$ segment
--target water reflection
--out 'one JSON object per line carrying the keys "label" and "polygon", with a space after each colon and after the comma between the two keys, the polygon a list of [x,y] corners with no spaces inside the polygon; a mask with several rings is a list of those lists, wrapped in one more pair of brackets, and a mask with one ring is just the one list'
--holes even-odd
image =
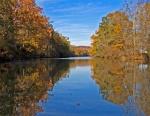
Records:
{"label": "water reflection", "polygon": [[100,59],[96,59],[91,61],[92,69],[93,73],[92,77],[100,87],[100,92],[102,95],[102,97],[103,99],[118,105],[124,110],[124,115],[131,115],[134,111],[134,115],[150,115],[150,66],[147,64],[145,64],[137,62],[123,62],[116,60],[108,60]]}
{"label": "water reflection", "polygon": [[[2,64],[0,68],[0,91],[1,89],[0,95],[1,99],[0,100],[0,115],[33,115],[37,113],[38,112],[42,111],[42,106],[38,106],[38,101],[42,101],[44,105],[44,101],[48,99],[48,96],[46,92],[47,90],[52,88],[54,83],[58,81],[60,77],[64,76],[67,74],[69,66],[69,62],[61,62],[61,64],[58,60],[57,62],[49,60],[45,60],[43,61],[31,61],[23,63],[18,63],[20,62],[14,63]],[[63,64],[63,68],[59,68],[62,66]]]}
{"label": "water reflection", "polygon": [[[116,105],[122,110],[120,112],[117,108],[118,115],[150,115],[150,68],[149,64],[144,63],[140,62],[123,62],[116,60],[97,59],[81,58],[76,60],[71,58],[72,59],[47,59],[19,62],[8,63],[0,64],[0,115],[4,116],[7,115],[26,115],[24,116],[36,115],[40,112],[44,112],[44,108],[47,101],[53,101],[52,103],[56,103],[55,101],[51,100],[52,96],[51,91],[53,91],[54,86],[57,82],[62,80],[62,78],[66,78],[70,77],[67,82],[64,81],[64,88],[56,88],[62,90],[69,90],[65,88],[66,87],[70,88],[69,91],[65,91],[70,97],[64,94],[61,96],[63,92],[57,93],[56,101],[68,102],[69,99],[77,104],[75,101],[80,101],[82,104],[80,107],[82,107],[82,112],[81,109],[78,109],[79,105],[76,109],[71,109],[73,111],[79,111],[77,115],[83,113],[87,116],[86,112],[91,111],[89,115],[97,115],[101,115],[101,113],[107,114],[107,107],[111,112],[115,107],[110,104],[112,103]],[[96,84],[91,82],[92,79],[90,78],[91,72],[88,73],[89,66],[91,66],[92,72],[92,77]],[[66,112],[65,108],[61,110],[57,107],[61,104],[51,104],[51,106],[55,106],[59,110]],[[99,93],[95,90],[97,85],[101,88]],[[102,109],[103,103],[106,111]],[[75,82],[71,82],[73,77]],[[46,105],[50,108],[50,103]],[[83,91],[84,93],[85,96],[82,96]],[[105,104],[107,103],[103,101],[108,101],[109,103]],[[58,90],[54,93],[60,92]],[[86,83],[88,85],[82,85]],[[100,95],[102,95],[102,100],[100,96]],[[73,99],[77,97],[79,99]],[[81,76],[85,75],[84,78]],[[70,103],[69,105],[74,105]],[[116,111],[114,109],[113,113]],[[60,95],[59,98],[57,95]],[[70,75],[70,71],[72,72]],[[83,105],[85,102],[85,106]],[[70,106],[66,107],[70,108]],[[83,74],[76,74],[81,73]],[[59,99],[58,101],[57,96]]]}
{"label": "water reflection", "polygon": [[69,60],[63,59],[59,60],[59,59],[55,60],[49,59],[42,59],[44,60],[39,60],[19,62],[0,64],[0,115],[21,115],[26,116],[35,115],[39,112],[43,112],[43,107],[46,101],[52,97],[46,92],[52,90],[55,83],[56,83],[63,78],[68,77],[69,69],[72,67],[76,67],[76,65],[85,66],[83,65],[88,65],[88,60]]}

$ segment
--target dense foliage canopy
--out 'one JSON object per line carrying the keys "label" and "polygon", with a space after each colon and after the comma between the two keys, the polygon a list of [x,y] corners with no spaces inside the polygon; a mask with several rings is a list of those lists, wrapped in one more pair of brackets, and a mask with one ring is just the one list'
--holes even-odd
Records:
{"label": "dense foliage canopy", "polygon": [[36,5],[35,0],[0,0],[0,59],[6,60],[7,59],[19,58],[40,57],[65,57],[69,56],[70,47],[70,43],[67,38],[63,36],[54,30],[52,25],[50,22],[49,17],[46,17],[40,7]]}
{"label": "dense foliage canopy", "polygon": [[[91,55],[95,57],[120,58],[140,59],[147,59],[148,57],[147,53],[150,54],[150,48],[149,44],[150,40],[150,3],[148,2],[143,2],[137,1],[135,2],[131,0],[127,0],[125,5],[125,9],[121,12],[122,11],[117,11],[113,13],[111,13],[106,16],[102,18],[102,22],[101,22],[97,31],[91,36],[92,42],[90,50]],[[132,5],[130,3],[131,1]]]}

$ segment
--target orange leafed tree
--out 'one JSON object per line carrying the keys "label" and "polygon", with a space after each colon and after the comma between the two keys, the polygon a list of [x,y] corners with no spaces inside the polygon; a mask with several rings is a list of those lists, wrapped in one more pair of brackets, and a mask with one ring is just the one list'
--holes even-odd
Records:
{"label": "orange leafed tree", "polygon": [[100,23],[99,28],[91,37],[92,41],[92,44],[90,50],[92,56],[101,57],[111,57],[118,58],[125,54],[127,41],[127,30],[130,30],[130,25],[131,23],[128,18],[126,14],[122,12],[116,11],[116,12],[108,14],[107,16],[102,18],[102,22]]}

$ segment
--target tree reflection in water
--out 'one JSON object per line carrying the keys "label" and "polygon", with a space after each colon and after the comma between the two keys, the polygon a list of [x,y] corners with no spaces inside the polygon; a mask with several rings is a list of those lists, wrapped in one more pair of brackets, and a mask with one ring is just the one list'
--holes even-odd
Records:
{"label": "tree reflection in water", "polygon": [[[48,99],[50,99],[47,93],[47,90],[51,90],[53,87],[54,83],[55,83],[61,78],[66,76],[68,72],[69,68],[69,62],[71,61],[65,61],[61,62],[58,60],[38,60],[34,61],[27,61],[23,63],[21,62],[2,64],[0,66],[0,99],[0,115],[22,115],[26,116],[30,115],[34,115],[38,112],[41,112],[45,101]],[[38,103],[40,100],[40,106]]]}
{"label": "tree reflection in water", "polygon": [[91,62],[92,70],[93,74],[92,77],[100,87],[100,92],[102,95],[103,99],[118,105],[125,111],[125,114],[127,114],[131,111],[134,111],[136,115],[142,115],[143,113],[147,115],[150,115],[150,67],[148,64],[139,62],[122,62],[117,60],[99,59],[93,59]]}
{"label": "tree reflection in water", "polygon": [[46,100],[50,99],[50,95],[48,95],[47,91],[49,91],[53,89],[54,84],[58,82],[61,78],[68,77],[68,73],[71,67],[75,67],[77,65],[83,66],[88,65],[88,60],[70,60],[48,59],[44,59],[42,60],[36,60],[16,62],[10,63],[0,64],[0,111],[0,115],[6,116],[7,115],[21,115],[26,116],[35,115],[39,112],[43,112],[43,107]]}
{"label": "tree reflection in water", "polygon": [[0,115],[24,115],[26,116],[31,115],[35,115],[39,112],[43,112],[43,107],[48,99],[50,99],[51,95],[49,95],[47,91],[51,91],[56,83],[60,80],[69,76],[69,72],[70,68],[73,68],[77,66],[86,66],[91,65],[93,74],[92,77],[100,87],[100,93],[102,94],[102,98],[119,106],[123,109],[124,113],[127,114],[131,112],[135,112],[135,114],[140,115],[150,115],[150,74],[150,68],[149,64],[136,62],[123,62],[116,60],[98,59],[88,60],[76,60],[60,59],[62,60],[56,59],[42,59],[44,60],[39,60],[19,62],[0,64]]}

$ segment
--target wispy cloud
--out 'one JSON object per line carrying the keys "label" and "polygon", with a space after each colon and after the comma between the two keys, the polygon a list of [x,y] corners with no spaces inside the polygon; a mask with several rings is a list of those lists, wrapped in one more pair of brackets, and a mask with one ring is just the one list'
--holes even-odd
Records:
{"label": "wispy cloud", "polygon": [[73,15],[82,14],[89,14],[87,15],[92,14],[94,14],[98,12],[105,12],[112,9],[114,7],[110,6],[102,6],[101,3],[94,4],[94,3],[81,4],[77,4],[73,3],[72,4],[68,4],[64,6],[65,5],[60,5],[56,7],[55,5],[55,8],[51,6],[52,7],[47,8],[47,12],[52,13],[64,13],[66,15],[67,12],[69,16]]}
{"label": "wispy cloud", "polygon": [[[57,31],[65,36],[69,37],[72,45],[83,45],[87,44],[85,45],[90,45],[90,36],[92,35],[93,31],[90,27],[89,25],[81,23],[73,23],[66,19],[67,20],[59,20],[55,22],[57,26],[58,25],[60,26],[56,27],[56,30],[54,31]],[[83,42],[84,41],[86,42]]]}
{"label": "wispy cloud", "polygon": [[37,4],[38,2],[38,4],[41,3],[45,3],[43,4],[52,3],[57,3],[65,0],[35,0]]}
{"label": "wispy cloud", "polygon": [[73,45],[77,45],[82,46],[83,45],[90,46],[91,42],[90,40],[86,40],[82,41],[80,40],[76,40],[78,41],[72,41],[71,45],[72,44]]}
{"label": "wispy cloud", "polygon": [[68,5],[65,7],[61,6],[56,9],[52,10],[52,12],[66,12],[79,11],[88,9],[94,6],[93,5],[92,3],[88,3],[86,4],[82,5],[84,4],[74,4]]}
{"label": "wispy cloud", "polygon": [[[90,45],[90,37],[98,27],[98,24],[101,20],[101,18],[111,12],[112,12],[117,9],[116,5],[115,5],[111,3],[113,0],[100,1],[94,0],[36,0],[36,3],[41,6],[42,6],[46,15],[50,16],[50,19],[54,21],[53,25],[54,25],[56,31],[57,31],[65,36],[69,37],[71,42],[71,44],[80,45],[86,45],[84,44]],[[115,0],[118,1],[120,0]],[[108,3],[109,1],[109,5]]]}
{"label": "wispy cloud", "polygon": [[[61,33],[68,34],[68,33],[75,34],[84,34],[91,33],[91,31],[92,31],[88,25],[82,24],[68,23],[62,23],[64,24],[59,24],[59,27],[55,29],[57,30]],[[59,23],[61,23],[60,21]]]}

